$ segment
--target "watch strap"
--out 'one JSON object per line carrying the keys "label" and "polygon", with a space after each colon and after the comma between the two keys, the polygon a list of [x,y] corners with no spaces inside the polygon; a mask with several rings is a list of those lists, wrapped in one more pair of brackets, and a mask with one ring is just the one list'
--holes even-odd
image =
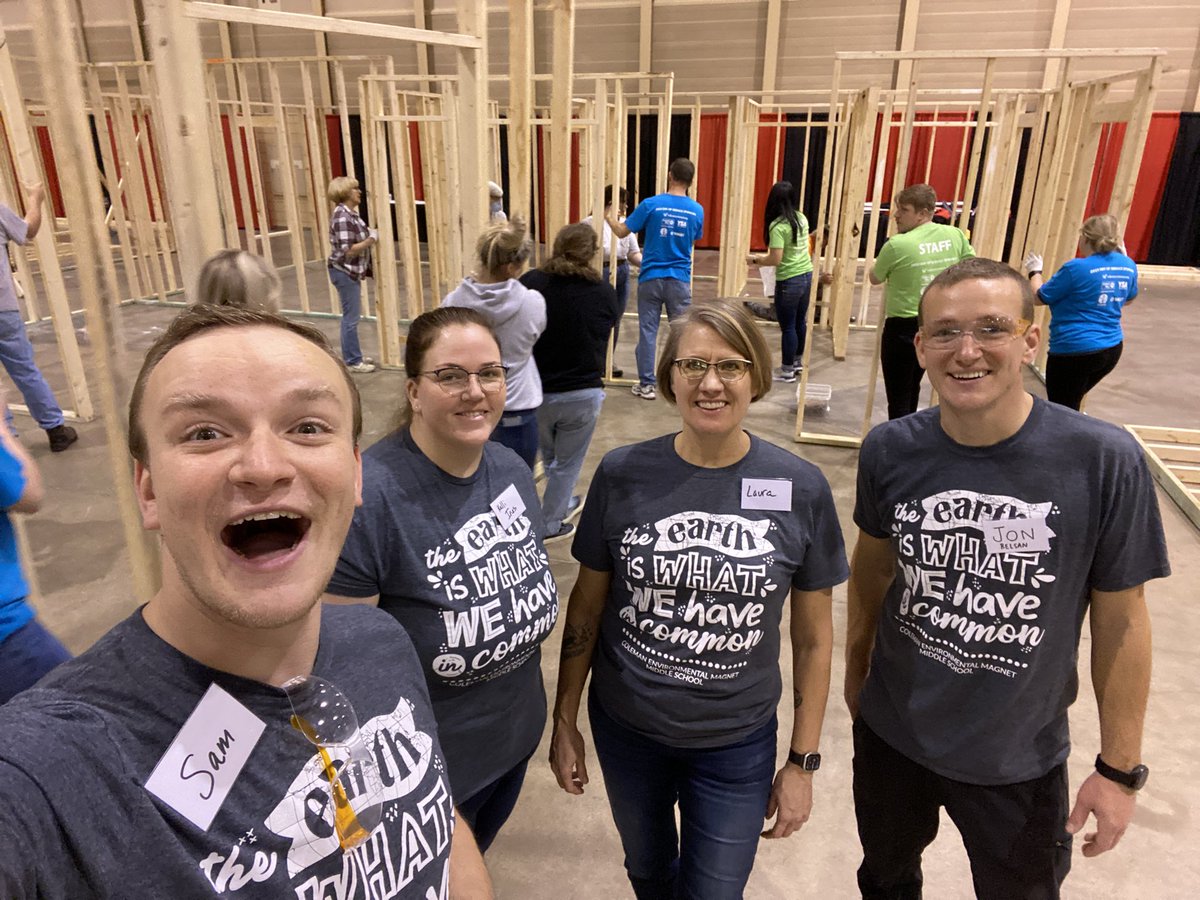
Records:
{"label": "watch strap", "polygon": [[1128,771],[1118,769],[1106,763],[1098,753],[1095,762],[1095,767],[1098,773],[1108,779],[1133,790],[1138,790],[1143,787],[1148,777],[1149,771],[1145,765],[1139,765]]}
{"label": "watch strap", "polygon": [[788,762],[798,767],[807,772],[813,772],[819,769],[821,761],[821,757],[820,753],[799,753],[793,750],[789,749],[788,758]]}

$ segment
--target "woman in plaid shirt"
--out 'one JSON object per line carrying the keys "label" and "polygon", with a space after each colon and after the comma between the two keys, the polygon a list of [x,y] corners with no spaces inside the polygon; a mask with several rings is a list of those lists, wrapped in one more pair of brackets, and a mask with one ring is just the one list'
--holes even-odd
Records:
{"label": "woman in plaid shirt", "polygon": [[366,373],[374,371],[376,367],[372,361],[363,357],[357,331],[362,305],[360,281],[370,273],[370,249],[377,241],[357,212],[362,195],[357,179],[343,176],[332,179],[327,190],[327,199],[336,205],[330,221],[330,240],[332,252],[328,258],[330,278],[338,294],[342,310],[341,329],[341,345],[344,361],[351,372]]}

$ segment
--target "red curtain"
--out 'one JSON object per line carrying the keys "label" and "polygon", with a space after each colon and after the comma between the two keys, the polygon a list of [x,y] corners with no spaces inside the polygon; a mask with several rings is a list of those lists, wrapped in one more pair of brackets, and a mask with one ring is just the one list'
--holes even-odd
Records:
{"label": "red curtain", "polygon": [[697,248],[716,249],[719,244],[725,169],[727,122],[727,113],[701,114],[699,145],[700,165],[697,172],[696,189],[696,199],[704,209],[704,228],[697,244]]}

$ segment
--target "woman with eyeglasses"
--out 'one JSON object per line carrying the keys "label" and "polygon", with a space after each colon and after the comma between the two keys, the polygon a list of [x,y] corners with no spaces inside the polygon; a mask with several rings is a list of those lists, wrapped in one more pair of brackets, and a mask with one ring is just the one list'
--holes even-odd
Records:
{"label": "woman with eyeglasses", "polygon": [[1097,215],[1087,218],[1081,227],[1078,245],[1082,256],[1066,261],[1049,280],[1042,280],[1043,258],[1035,252],[1026,257],[1025,266],[1039,303],[1050,307],[1052,314],[1049,331],[1049,352],[1046,365],[1046,390],[1049,401],[1080,410],[1084,396],[1116,367],[1123,350],[1122,310],[1138,295],[1137,265],[1126,254],[1121,240],[1119,221],[1111,215]]}
{"label": "woman with eyeglasses", "polygon": [[[745,411],[771,388],[770,355],[762,335],[743,308],[721,301],[694,305],[673,323],[656,372],[665,396],[680,410],[680,431],[608,453],[594,475],[572,550],[581,567],[566,613],[549,762],[562,789],[580,795],[589,781],[583,740],[577,722],[585,682],[591,672],[588,708],[595,749],[636,897],[702,897],[708,900],[742,897],[760,837],[787,837],[808,819],[829,681],[832,645],[831,592],[848,574],[841,532],[828,483],[815,466],[744,431]],[[780,625],[785,605],[790,611],[794,713],[783,745],[784,763],[777,771],[777,707],[781,698]]]}
{"label": "woman with eyeglasses", "polygon": [[534,345],[546,327],[546,304],[541,294],[528,288],[518,280],[532,252],[532,244],[522,217],[515,216],[510,220],[493,223],[481,233],[476,246],[476,272],[466,277],[443,301],[443,306],[474,308],[483,313],[491,324],[504,350],[504,363],[508,368],[507,394],[503,415],[492,438],[511,448],[533,469],[538,451],[537,411],[543,400],[542,387],[537,365],[532,355]]}
{"label": "woman with eyeglasses", "polygon": [[357,510],[325,598],[332,601],[376,603],[406,627],[423,665],[447,765],[452,798],[485,851],[515,806],[528,762],[540,739],[547,715],[539,646],[554,628],[558,612],[557,590],[544,547],[544,523],[531,472],[514,452],[489,439],[505,408],[507,368],[489,320],[476,309],[445,307],[420,315],[410,324],[405,353],[407,403],[400,413],[399,428],[363,453],[363,505]]}

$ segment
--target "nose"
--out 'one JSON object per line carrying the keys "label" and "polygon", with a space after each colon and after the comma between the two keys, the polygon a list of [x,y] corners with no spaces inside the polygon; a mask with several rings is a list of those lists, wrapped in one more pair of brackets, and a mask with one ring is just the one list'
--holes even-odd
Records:
{"label": "nose", "polygon": [[476,400],[483,396],[485,392],[483,390],[481,381],[477,373],[468,373],[467,382],[463,392],[463,397]]}
{"label": "nose", "polygon": [[724,383],[718,375],[716,367],[710,365],[706,371],[700,383],[700,389],[708,391],[723,390]]}
{"label": "nose", "polygon": [[295,468],[283,439],[272,431],[264,429],[255,431],[248,435],[243,442],[236,460],[230,471],[230,480],[237,484],[258,489],[268,489],[290,482],[295,475]]}
{"label": "nose", "polygon": [[958,340],[955,351],[955,355],[960,358],[967,359],[977,359],[982,353],[982,348],[972,332],[968,331],[963,331]]}

